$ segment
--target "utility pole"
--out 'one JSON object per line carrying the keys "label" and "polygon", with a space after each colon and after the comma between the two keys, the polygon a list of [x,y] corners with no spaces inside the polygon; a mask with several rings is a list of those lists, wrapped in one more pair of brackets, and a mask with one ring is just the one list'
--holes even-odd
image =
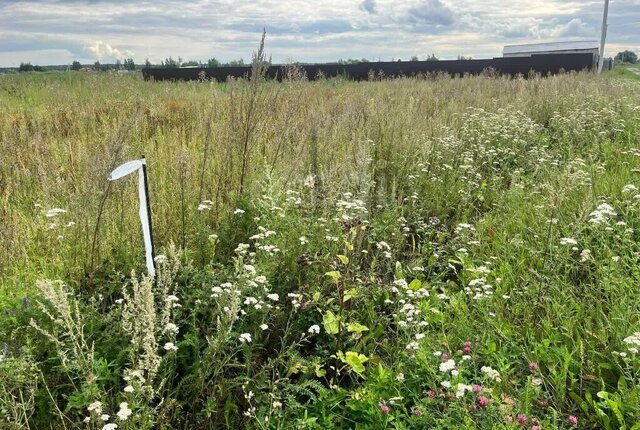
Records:
{"label": "utility pole", "polygon": [[605,42],[607,31],[608,23],[607,25],[608,12],[609,0],[605,0],[602,27],[601,41],[599,54],[598,69],[598,73],[602,72],[604,61],[604,56]]}

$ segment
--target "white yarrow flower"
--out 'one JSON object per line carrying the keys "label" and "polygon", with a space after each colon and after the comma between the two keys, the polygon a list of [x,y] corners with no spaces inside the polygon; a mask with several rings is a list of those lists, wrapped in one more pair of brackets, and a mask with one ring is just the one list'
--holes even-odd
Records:
{"label": "white yarrow flower", "polygon": [[67,211],[63,209],[59,208],[53,208],[46,212],[45,216],[49,218],[50,218],[54,217],[62,213],[66,213]]}
{"label": "white yarrow flower", "polygon": [[178,349],[177,345],[176,347],[172,342],[168,342],[164,344],[164,349],[168,351],[177,351]]}
{"label": "white yarrow flower", "polygon": [[119,404],[120,408],[120,409],[117,414],[118,418],[122,421],[124,421],[128,419],[132,413],[132,411],[128,408],[128,404],[127,402],[123,402]]}

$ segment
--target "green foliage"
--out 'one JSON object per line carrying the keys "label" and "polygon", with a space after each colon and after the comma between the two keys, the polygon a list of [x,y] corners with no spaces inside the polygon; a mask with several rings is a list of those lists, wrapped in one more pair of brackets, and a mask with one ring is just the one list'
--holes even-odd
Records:
{"label": "green foliage", "polygon": [[626,50],[617,53],[614,59],[616,62],[633,64],[637,63],[638,57],[636,53],[632,51],[628,50]]}
{"label": "green foliage", "polygon": [[79,71],[82,67],[81,63],[79,61],[75,60],[72,62],[71,69],[71,70],[75,71]]}
{"label": "green foliage", "polygon": [[127,70],[132,71],[136,70],[136,66],[133,59],[132,58],[129,58],[125,59],[123,64],[126,71]]}

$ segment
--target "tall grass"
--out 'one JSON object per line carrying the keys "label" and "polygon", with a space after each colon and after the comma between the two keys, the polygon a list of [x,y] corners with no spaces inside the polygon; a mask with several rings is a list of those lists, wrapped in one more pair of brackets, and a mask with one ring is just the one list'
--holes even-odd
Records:
{"label": "tall grass", "polygon": [[[339,79],[308,81],[293,70],[282,84],[254,78],[229,82],[148,83],[137,77],[78,73],[0,76],[0,304],[9,310],[0,330],[14,358],[19,347],[26,348],[18,374],[34,366],[41,371],[39,390],[16,377],[6,384],[12,422],[44,423],[44,405],[57,406],[58,426],[80,426],[88,405],[100,398],[105,410],[135,411],[130,421],[118,421],[122,427],[251,428],[390,428],[454,427],[511,428],[520,414],[546,428],[572,426],[569,415],[578,415],[585,425],[616,427],[633,422],[640,412],[635,404],[638,360],[627,357],[625,339],[640,328],[637,283],[638,162],[640,87],[608,75],[571,74],[525,80],[487,76],[350,82]],[[183,251],[170,251],[170,279],[159,285],[121,275],[144,267],[135,184],[126,180],[109,185],[106,179],[113,166],[142,154],[147,155],[156,247],[166,249],[175,242]],[[43,314],[45,309],[70,309],[68,330]],[[254,69],[265,66],[263,49],[257,53]],[[28,297],[44,300],[40,308],[28,305]],[[469,399],[472,383],[484,386]],[[448,360],[454,358],[457,374],[450,373]],[[77,363],[73,373],[64,368],[66,361]],[[47,353],[46,344],[55,344],[58,353]],[[47,218],[53,207],[67,211]],[[37,284],[56,301],[36,291]],[[147,316],[136,322],[136,311]]]}

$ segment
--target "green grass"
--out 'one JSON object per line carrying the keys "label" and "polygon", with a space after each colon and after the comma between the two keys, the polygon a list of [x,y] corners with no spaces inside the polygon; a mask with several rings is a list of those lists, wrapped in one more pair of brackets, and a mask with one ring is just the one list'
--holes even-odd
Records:
{"label": "green grass", "polygon": [[[109,422],[121,429],[303,428],[308,429],[519,428],[522,420],[528,428],[633,428],[640,420],[637,334],[640,330],[639,280],[640,168],[639,152],[640,86],[619,69],[602,75],[570,74],[528,80],[487,77],[388,80],[375,82],[321,81],[202,83],[146,82],[136,76],[70,73],[3,75],[0,79],[0,340],[8,345],[0,363],[0,416],[9,428],[101,428]],[[122,180],[109,185],[106,179],[114,166],[142,155],[148,159],[156,248],[167,257],[155,282],[139,275],[144,269],[135,180]],[[47,219],[46,211],[58,207],[68,212]],[[110,418],[102,422],[95,403]]]}
{"label": "green grass", "polygon": [[608,73],[612,75],[621,78],[635,80],[640,80],[640,65],[636,64],[637,65],[616,65],[614,69]]}

